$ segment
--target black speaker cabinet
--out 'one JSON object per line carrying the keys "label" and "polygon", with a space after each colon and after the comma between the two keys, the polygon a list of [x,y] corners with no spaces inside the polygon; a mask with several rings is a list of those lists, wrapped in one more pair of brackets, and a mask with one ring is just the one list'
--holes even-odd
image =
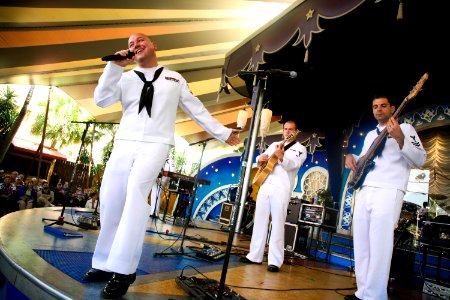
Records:
{"label": "black speaker cabinet", "polygon": [[231,222],[231,220],[233,209],[233,204],[224,202],[222,205],[219,221],[220,224],[229,226]]}
{"label": "black speaker cabinet", "polygon": [[288,207],[286,222],[294,224],[298,224],[297,223],[299,219],[299,215],[300,211],[301,203],[300,201],[290,201]]}
{"label": "black speaker cabinet", "polygon": [[[296,246],[297,240],[298,225],[285,222],[285,242],[284,249],[287,251],[292,252],[294,251]],[[267,244],[269,244],[272,226],[272,223],[270,223],[269,228],[268,236],[267,240]]]}
{"label": "black speaker cabinet", "polygon": [[308,240],[310,232],[310,226],[305,226],[299,225],[298,228],[296,244],[295,243],[294,251],[297,253],[306,254],[306,252],[308,244]]}
{"label": "black speaker cabinet", "polygon": [[181,178],[171,178],[169,182],[168,189],[169,191],[173,192],[177,192],[181,194],[192,194],[194,189],[194,182],[186,180],[182,180]]}
{"label": "black speaker cabinet", "polygon": [[325,211],[322,223],[322,226],[326,226],[331,228],[335,228],[337,227],[338,217],[338,212],[340,212],[336,209],[325,207]]}

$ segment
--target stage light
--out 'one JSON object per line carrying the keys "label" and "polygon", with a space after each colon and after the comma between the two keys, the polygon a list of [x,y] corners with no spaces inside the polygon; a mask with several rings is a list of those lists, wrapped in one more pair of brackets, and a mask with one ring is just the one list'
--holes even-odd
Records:
{"label": "stage light", "polygon": [[261,115],[260,130],[260,134],[262,137],[266,137],[270,129],[270,125],[272,117],[272,111],[269,109],[266,108],[262,110]]}
{"label": "stage light", "polygon": [[248,117],[248,113],[245,108],[240,110],[239,110],[237,118],[237,127],[241,129],[244,129],[246,125]]}

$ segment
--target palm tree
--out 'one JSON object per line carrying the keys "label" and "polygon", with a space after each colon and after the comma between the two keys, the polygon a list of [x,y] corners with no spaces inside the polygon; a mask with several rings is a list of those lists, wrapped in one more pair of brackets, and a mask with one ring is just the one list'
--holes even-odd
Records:
{"label": "palm tree", "polygon": [[[46,139],[51,141],[51,148],[60,148],[63,146],[79,143],[81,140],[83,129],[81,124],[70,122],[70,120],[78,120],[82,113],[74,100],[66,96],[56,94],[53,94],[52,103],[49,110],[49,119],[46,130]],[[35,118],[31,126],[30,134],[41,137],[45,122],[45,111],[46,101],[42,101],[37,104],[43,109]]]}
{"label": "palm tree", "polygon": [[7,134],[11,129],[15,119],[17,118],[18,112],[17,113],[18,107],[16,103],[16,99],[17,95],[16,95],[14,90],[13,90],[7,85],[5,90],[0,91],[0,142],[2,142]]}
{"label": "palm tree", "polygon": [[6,134],[0,146],[0,165],[3,160],[13,139],[23,120],[26,114],[27,108],[29,104],[33,94],[35,87],[34,85],[31,85],[30,88],[23,105],[19,113],[12,124],[12,125],[10,129]]}

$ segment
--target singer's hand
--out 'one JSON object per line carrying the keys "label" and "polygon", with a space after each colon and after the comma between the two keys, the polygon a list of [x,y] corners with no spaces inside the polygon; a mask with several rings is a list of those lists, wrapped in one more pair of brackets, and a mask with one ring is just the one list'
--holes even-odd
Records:
{"label": "singer's hand", "polygon": [[229,145],[232,146],[234,146],[240,143],[239,132],[238,130],[233,130],[228,138],[225,142]]}
{"label": "singer's hand", "polygon": [[[132,63],[135,60],[131,59],[127,58],[128,59],[120,60],[116,60],[112,62],[122,67],[124,67]],[[114,53],[125,57],[128,55],[129,51],[128,49],[124,50],[121,50]]]}

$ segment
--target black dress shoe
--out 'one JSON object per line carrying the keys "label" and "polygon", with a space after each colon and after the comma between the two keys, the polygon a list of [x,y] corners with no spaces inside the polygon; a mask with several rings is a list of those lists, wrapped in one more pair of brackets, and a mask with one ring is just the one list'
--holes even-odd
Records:
{"label": "black dress shoe", "polygon": [[95,282],[108,281],[113,275],[113,273],[112,272],[108,272],[101,270],[93,268],[92,268],[87,272],[85,273],[84,277],[83,277],[85,281],[91,282]]}
{"label": "black dress shoe", "polygon": [[114,273],[113,276],[107,283],[102,291],[102,294],[103,298],[109,299],[113,299],[118,298],[124,295],[127,291],[130,285],[135,281],[136,277],[136,273],[126,275],[118,273]]}
{"label": "black dress shoe", "polygon": [[263,264],[260,262],[254,262],[250,260],[246,257],[241,257],[239,260],[240,262],[248,264]]}
{"label": "black dress shoe", "polygon": [[354,294],[350,295],[347,295],[343,298],[346,300],[361,300]]}
{"label": "black dress shoe", "polygon": [[277,272],[279,271],[279,267],[278,267],[274,265],[269,265],[268,267],[268,271],[273,272]]}

